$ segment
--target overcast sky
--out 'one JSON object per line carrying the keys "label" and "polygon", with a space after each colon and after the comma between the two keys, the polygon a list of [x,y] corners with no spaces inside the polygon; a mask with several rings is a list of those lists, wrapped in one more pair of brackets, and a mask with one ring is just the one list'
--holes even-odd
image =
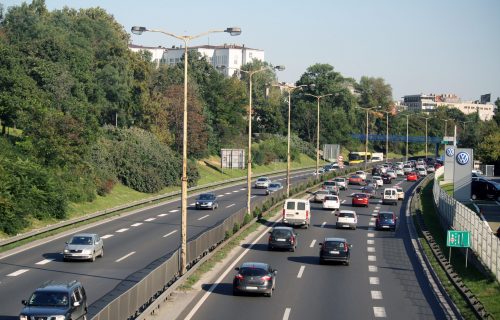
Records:
{"label": "overcast sky", "polygon": [[[134,0],[45,0],[49,10],[59,9],[67,6],[73,8],[100,6],[114,16],[128,33],[133,25],[140,25],[181,35],[193,35],[213,29],[223,29],[230,26],[242,27],[242,34],[236,38],[225,34],[215,34],[191,42],[190,45],[234,43],[265,51],[265,60],[275,65],[286,65],[286,70],[278,74],[280,81],[296,82],[307,68],[316,63],[328,63],[345,76],[359,80],[361,76],[382,77],[392,86],[394,99],[398,99],[407,94],[430,93],[455,93],[464,100],[476,100],[481,94],[492,93],[492,101],[500,96],[500,0],[421,0],[417,1],[401,0],[367,0],[363,1],[311,0],[306,1],[290,0],[215,1],[193,0],[170,1]],[[182,44],[178,40],[159,34],[148,33],[141,36],[132,35],[131,39],[134,44],[169,47]],[[0,0],[5,7],[22,3],[16,0]]]}

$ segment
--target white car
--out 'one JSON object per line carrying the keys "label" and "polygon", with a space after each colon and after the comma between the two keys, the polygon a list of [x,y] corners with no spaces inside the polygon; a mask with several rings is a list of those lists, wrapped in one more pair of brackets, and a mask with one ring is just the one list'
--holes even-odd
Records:
{"label": "white car", "polygon": [[404,174],[404,173],[403,169],[402,169],[398,167],[395,169],[395,171],[397,176],[403,176]]}
{"label": "white car", "polygon": [[271,179],[270,179],[266,177],[261,177],[257,179],[255,183],[255,188],[268,188],[270,183],[271,183]]}
{"label": "white car", "polygon": [[408,164],[406,164],[405,166],[404,164],[403,171],[406,174],[412,172],[413,170],[412,166]]}
{"label": "white car", "polygon": [[389,170],[387,170],[386,174],[390,176],[391,178],[396,179],[397,177],[397,175],[395,171],[391,169]]}
{"label": "white car", "polygon": [[341,177],[338,177],[334,179],[334,180],[339,188],[343,190],[347,190],[347,181],[346,179]]}
{"label": "white car", "polygon": [[359,176],[364,180],[366,180],[366,172],[361,170],[357,170],[355,174]]}
{"label": "white car", "polygon": [[355,211],[349,210],[340,210],[340,212],[336,214],[337,217],[336,228],[350,228],[354,230],[356,229],[357,225],[357,215]]}
{"label": "white car", "polygon": [[323,200],[323,209],[331,209],[338,210],[340,207],[340,201],[338,196],[334,195],[326,195]]}
{"label": "white car", "polygon": [[372,180],[376,182],[376,183],[379,187],[383,186],[383,181],[382,177],[378,176],[372,176]]}
{"label": "white car", "polygon": [[427,169],[427,173],[431,173],[435,172],[435,167],[431,165],[429,165],[428,167],[427,165],[426,171]]}
{"label": "white car", "polygon": [[398,186],[395,186],[396,192],[397,190],[398,200],[404,200],[405,193],[402,187]]}
{"label": "white car", "polygon": [[395,164],[398,168],[403,169],[404,163],[402,162],[396,162]]}
{"label": "white car", "polygon": [[328,190],[319,190],[314,193],[314,199],[313,197],[314,202],[323,202],[324,198],[328,195],[332,195],[332,193]]}
{"label": "white car", "polygon": [[420,176],[426,176],[427,174],[427,172],[425,168],[418,168],[417,171]]}

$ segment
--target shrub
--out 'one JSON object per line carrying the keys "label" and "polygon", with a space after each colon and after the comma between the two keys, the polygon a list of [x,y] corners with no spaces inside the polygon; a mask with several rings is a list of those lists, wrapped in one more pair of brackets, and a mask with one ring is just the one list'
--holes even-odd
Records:
{"label": "shrub", "polygon": [[243,226],[244,225],[248,224],[251,220],[252,218],[249,214],[245,214],[243,222]]}
{"label": "shrub", "polygon": [[238,231],[240,228],[240,224],[236,223],[234,223],[233,228],[233,234],[237,232],[238,232]]}

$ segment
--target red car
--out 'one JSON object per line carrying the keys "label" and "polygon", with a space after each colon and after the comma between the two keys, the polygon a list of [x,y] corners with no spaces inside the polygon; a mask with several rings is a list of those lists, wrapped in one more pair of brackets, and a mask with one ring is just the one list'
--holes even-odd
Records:
{"label": "red car", "polygon": [[349,177],[348,184],[353,184],[360,185],[364,184],[364,180],[361,176],[357,175],[352,175]]}
{"label": "red car", "polygon": [[352,206],[363,206],[368,207],[369,203],[369,195],[368,195],[364,193],[357,193],[353,195],[352,202]]}
{"label": "red car", "polygon": [[416,181],[418,180],[418,176],[415,172],[411,172],[406,176],[408,182],[409,181]]}

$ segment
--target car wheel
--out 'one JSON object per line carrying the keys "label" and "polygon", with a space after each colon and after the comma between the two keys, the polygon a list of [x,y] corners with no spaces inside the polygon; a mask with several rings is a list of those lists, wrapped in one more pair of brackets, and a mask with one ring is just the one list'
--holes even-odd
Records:
{"label": "car wheel", "polygon": [[350,261],[348,260],[344,262],[345,266],[349,266],[350,265]]}

